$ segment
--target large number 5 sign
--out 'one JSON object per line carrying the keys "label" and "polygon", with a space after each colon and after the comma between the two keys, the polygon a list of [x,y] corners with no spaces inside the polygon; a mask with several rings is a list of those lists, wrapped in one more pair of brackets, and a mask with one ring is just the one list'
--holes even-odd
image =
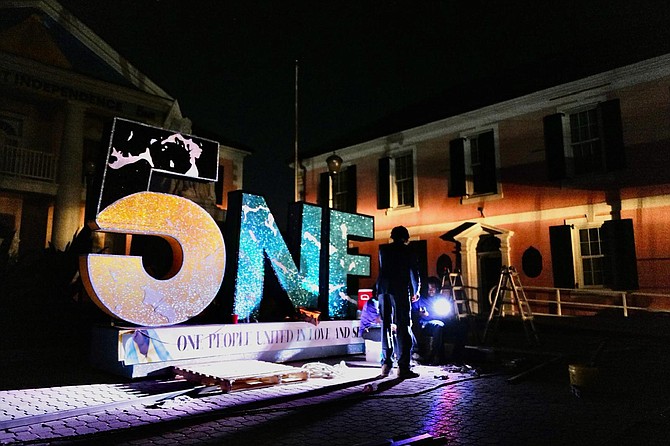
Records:
{"label": "large number 5 sign", "polygon": [[106,232],[159,236],[167,240],[173,250],[173,264],[167,278],[163,280],[155,279],[144,270],[141,257],[95,254],[82,257],[80,268],[88,293],[100,307],[114,317],[143,326],[160,326],[177,324],[196,316],[209,305],[218,291],[223,279],[225,264],[225,244],[220,231],[211,216],[193,201],[177,196],[151,192],[139,192],[118,200],[98,214],[95,221],[96,229]]}

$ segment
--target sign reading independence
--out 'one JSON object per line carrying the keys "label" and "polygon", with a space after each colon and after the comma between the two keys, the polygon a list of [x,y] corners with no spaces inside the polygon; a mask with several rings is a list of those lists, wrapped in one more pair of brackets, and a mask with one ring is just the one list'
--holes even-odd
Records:
{"label": "sign reading independence", "polygon": [[94,106],[107,109],[119,113],[123,113],[143,118],[154,118],[156,114],[153,110],[144,107],[119,100],[119,99],[95,92],[48,80],[12,70],[0,69],[0,83],[20,89],[27,90],[53,97],[56,97]]}

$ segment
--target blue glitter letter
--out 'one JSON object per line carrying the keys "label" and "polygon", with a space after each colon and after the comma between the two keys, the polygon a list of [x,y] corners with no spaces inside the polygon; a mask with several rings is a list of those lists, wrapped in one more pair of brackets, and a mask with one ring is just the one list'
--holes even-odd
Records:
{"label": "blue glitter letter", "polygon": [[374,238],[374,218],[369,216],[342,212],[330,209],[329,218],[330,243],[328,253],[329,262],[328,279],[328,313],[331,318],[345,318],[348,299],[347,280],[347,275],[370,276],[370,256],[351,255],[347,253],[349,239],[365,240]]}
{"label": "blue glitter letter", "polygon": [[[263,294],[264,258],[268,258],[280,285],[286,292],[292,303],[297,307],[316,308],[318,303],[321,235],[321,209],[315,206],[303,205],[300,250],[300,269],[298,269],[263,197],[242,193],[238,215],[231,215],[230,230],[239,229],[239,237],[236,262],[234,304],[233,312],[241,319],[257,313]],[[233,213],[239,209],[233,207]]]}

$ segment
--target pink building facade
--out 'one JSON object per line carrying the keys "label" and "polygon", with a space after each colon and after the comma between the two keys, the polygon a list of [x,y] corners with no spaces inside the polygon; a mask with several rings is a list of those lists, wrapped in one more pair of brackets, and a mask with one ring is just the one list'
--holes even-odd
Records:
{"label": "pink building facade", "polygon": [[[377,272],[378,245],[388,243],[391,229],[397,225],[407,226],[420,255],[425,276],[440,276],[445,268],[461,271],[475,310],[483,313],[489,309],[488,293],[498,282],[502,265],[515,267],[524,286],[547,288],[541,294],[550,294],[557,289],[567,296],[572,291],[615,291],[629,294],[629,304],[647,308],[670,308],[670,103],[670,55],[665,55],[397,132],[351,146],[332,148],[343,160],[342,170],[332,180],[333,207],[375,217],[375,241],[351,243],[351,247],[372,257],[372,276],[358,281],[361,288],[373,287]],[[325,160],[332,152],[303,159],[305,201],[327,205],[330,190]]]}

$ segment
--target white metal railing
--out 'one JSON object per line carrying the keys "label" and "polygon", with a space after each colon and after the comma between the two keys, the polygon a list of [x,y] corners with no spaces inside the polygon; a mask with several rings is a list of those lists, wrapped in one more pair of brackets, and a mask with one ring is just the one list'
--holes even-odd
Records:
{"label": "white metal railing", "polygon": [[[592,315],[600,311],[608,309],[620,311],[623,316],[627,317],[636,312],[659,313],[670,313],[670,294],[586,289],[575,289],[531,286],[522,286],[525,295],[534,315],[560,317],[568,317],[578,315]],[[479,308],[478,288],[466,286],[468,298],[471,308]],[[510,298],[512,295],[511,291],[505,295],[504,308],[509,309],[509,315],[515,314],[516,310]],[[493,286],[486,295],[490,305],[497,286]],[[481,312],[481,307],[478,314],[485,316],[489,315]]]}
{"label": "white metal railing", "polygon": [[556,317],[592,314],[607,309],[619,310],[625,318],[632,312],[638,311],[653,313],[670,313],[670,295],[664,294],[636,292],[582,289],[571,289],[529,286],[522,286],[534,315],[558,316]]}
{"label": "white metal railing", "polygon": [[9,145],[4,145],[0,147],[0,173],[25,178],[54,182],[56,178],[56,171],[57,159],[54,154],[45,152],[16,147]]}

